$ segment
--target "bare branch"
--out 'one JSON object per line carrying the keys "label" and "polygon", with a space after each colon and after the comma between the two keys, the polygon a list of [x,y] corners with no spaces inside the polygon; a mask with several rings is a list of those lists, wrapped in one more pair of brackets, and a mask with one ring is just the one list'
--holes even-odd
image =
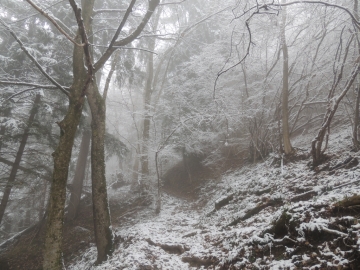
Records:
{"label": "bare branch", "polygon": [[221,75],[227,72],[242,63],[246,58],[249,54],[250,46],[252,42],[251,39],[251,31],[249,25],[250,20],[254,15],[259,14],[267,13],[274,14],[273,12],[269,12],[269,8],[270,9],[274,10],[274,6],[279,8],[296,4],[317,4],[340,9],[346,12],[351,18],[356,27],[360,30],[360,22],[356,18],[351,12],[351,11],[346,8],[339,5],[333,4],[328,3],[320,1],[296,1],[284,3],[276,3],[272,2],[267,4],[260,5],[258,4],[245,11],[239,16],[234,16],[234,20],[246,15],[251,11],[254,10],[249,17],[245,22],[249,35],[249,40],[247,49],[245,54],[243,58],[239,61],[225,70],[224,68],[229,59],[225,63],[223,68],[217,75],[214,85],[214,91],[213,96],[215,99],[216,85],[218,80]]}
{"label": "bare branch", "polygon": [[230,8],[232,6],[228,6],[224,8],[209,15],[200,20],[188,27],[185,30],[184,29],[180,35],[182,37],[183,37],[194,28],[200,24],[214,16],[219,14]]}
{"label": "bare branch", "polygon": [[84,44],[80,44],[76,43],[76,41],[67,34],[58,24],[54,18],[53,18],[47,13],[38,6],[32,1],[30,0],[26,0],[29,4],[41,14],[49,20],[64,36],[74,44],[77,46],[84,46]]}
{"label": "bare branch", "polygon": [[12,95],[8,98],[5,100],[10,100],[15,97],[22,94],[27,92],[30,91],[37,89],[37,87],[32,87],[34,88],[26,89],[24,90],[16,93]]}
{"label": "bare branch", "polygon": [[93,15],[94,16],[99,15],[97,14],[108,13],[118,13],[127,11],[124,9],[101,9],[99,10],[94,10]]}
{"label": "bare branch", "polygon": [[356,27],[360,29],[360,23],[352,13],[350,10],[342,6],[334,4],[328,3],[321,1],[292,1],[294,2],[282,3],[277,3],[265,4],[259,7],[259,11],[261,9],[265,9],[272,6],[276,7],[291,6],[289,5],[300,4],[314,4],[323,5],[329,7],[337,8],[342,10],[346,12],[351,18],[354,23],[355,23]]}
{"label": "bare branch", "polygon": [[[166,34],[145,34],[138,37],[137,39],[153,37],[154,38],[164,40],[177,40],[174,37],[178,34],[174,33],[168,33]],[[169,38],[165,38],[168,36],[170,36]]]}
{"label": "bare branch", "polygon": [[190,117],[182,121],[181,122],[181,123],[173,129],[171,133],[167,136],[163,142],[158,145],[157,152],[160,152],[166,145],[166,144],[168,141],[180,127],[183,127],[187,121],[194,119],[196,117]]}
{"label": "bare branch", "polygon": [[183,1],[175,2],[163,3],[159,4],[159,6],[172,5],[176,4],[180,4],[186,1],[187,0],[181,0]]}
{"label": "bare branch", "polygon": [[105,63],[110,57],[113,52],[119,47],[127,45],[137,38],[140,34],[146,25],[153,13],[155,9],[158,5],[160,1],[161,0],[150,0],[149,3],[148,9],[141,22],[138,26],[134,31],[134,32],[125,38],[115,42],[112,45],[112,47],[105,51],[105,52],[100,58],[94,65],[94,70],[95,72],[99,70]]}
{"label": "bare branch", "polygon": [[251,17],[246,20],[245,24],[249,34],[249,40],[245,55],[238,62],[226,69],[224,69],[225,66],[229,59],[226,62],[224,66],[221,71],[219,71],[215,80],[214,85],[213,97],[215,100],[216,88],[217,82],[221,75],[227,72],[237,66],[244,62],[250,52],[250,48],[252,43],[252,36],[251,31],[249,26],[249,22],[251,18],[255,13],[253,13]]}
{"label": "bare branch", "polygon": [[[118,46],[114,46],[114,48],[128,49],[133,50],[137,50],[151,53],[157,55],[157,53],[153,51],[147,49],[132,47]],[[97,47],[103,47],[108,48],[108,46],[96,45],[91,44],[92,46]]]}
{"label": "bare branch", "polygon": [[132,9],[136,2],[136,0],[132,0],[127,9],[124,15],[122,20],[113,37],[107,50],[111,50],[114,44],[118,38],[119,35],[127,20],[129,16],[132,11]]}
{"label": "bare branch", "polygon": [[[38,15],[37,11],[36,13],[32,14],[17,20],[13,21],[10,23],[8,24],[12,24],[20,22],[26,20],[30,18]],[[49,9],[49,8],[54,6],[65,1],[66,0],[61,0],[53,4],[46,7],[45,10]],[[54,19],[57,20],[58,22],[58,19]]]}
{"label": "bare branch", "polygon": [[110,83],[112,76],[115,71],[116,65],[119,60],[119,51],[117,51],[114,56],[112,60],[111,67],[111,68],[106,79],[106,80],[103,93],[103,100],[105,100],[107,99],[107,95]]}
{"label": "bare branch", "polygon": [[[29,86],[38,88],[47,89],[57,89],[58,87],[54,85],[45,85],[30,83],[26,82],[10,81],[0,81],[0,85],[10,85],[25,86]],[[69,88],[67,87],[63,87],[64,89],[69,90]]]}
{"label": "bare branch", "polygon": [[13,37],[17,42],[22,50],[31,60],[37,67],[43,75],[55,85],[56,85],[58,89],[59,89],[69,97],[69,92],[47,73],[37,61],[30,53],[26,48],[19,38],[17,36],[4,21],[0,18],[0,24],[2,24],[5,28]]}

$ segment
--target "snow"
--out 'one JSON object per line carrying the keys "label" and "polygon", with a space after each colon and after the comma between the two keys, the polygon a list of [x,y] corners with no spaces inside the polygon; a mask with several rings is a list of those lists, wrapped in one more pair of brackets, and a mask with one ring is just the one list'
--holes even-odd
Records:
{"label": "snow", "polygon": [[271,267],[271,269],[278,270],[294,268],[296,266],[290,261],[292,260],[282,260],[280,261],[275,261],[270,264],[269,267]]}
{"label": "snow", "polygon": [[[347,232],[341,231],[341,227],[335,228],[336,222],[346,223],[359,236],[360,226],[357,219],[349,214],[339,217],[325,217],[329,210],[326,206],[331,205],[344,198],[360,193],[360,186],[354,183],[335,189],[331,189],[358,179],[360,175],[359,166],[349,170],[340,168],[333,175],[324,170],[316,174],[307,167],[308,159],[290,163],[278,167],[272,166],[270,158],[262,163],[252,164],[237,170],[227,172],[220,180],[212,180],[206,184],[215,192],[207,193],[207,186],[203,186],[199,200],[191,201],[162,194],[162,212],[156,216],[153,208],[145,208],[113,224],[114,232],[120,240],[117,245],[113,254],[106,262],[98,266],[92,265],[96,258],[96,248],[93,246],[85,251],[82,257],[68,265],[68,269],[91,269],[95,270],[118,269],[216,269],[229,264],[236,269],[247,269],[252,268],[265,269],[295,269],[300,262],[309,269],[321,268],[324,264],[328,267],[344,267],[350,263],[344,251],[330,247],[331,242],[325,241],[318,246],[318,253],[313,251],[299,255],[292,255],[297,249],[288,244],[284,246],[284,256],[274,255],[276,247],[282,240],[276,239],[273,233],[267,232],[284,212],[291,214],[289,222],[299,223],[296,228],[298,236],[291,238],[296,243],[315,248],[309,242],[309,232],[325,232],[337,239],[338,237],[347,236]],[[331,153],[336,153],[336,157],[330,160],[332,166],[348,157],[349,152],[341,150],[345,146],[332,143],[347,136],[350,130],[339,130],[330,143]],[[282,205],[265,207],[260,212],[241,221],[233,226],[226,226],[238,217],[242,217],[255,207],[265,202],[282,198]],[[296,202],[290,201],[294,196],[305,193],[297,190],[315,191],[319,194],[309,199]],[[194,258],[215,261],[214,266],[189,264],[186,258]],[[234,194],[234,198],[226,205],[214,212],[214,203],[223,200],[228,194]],[[180,253],[166,251],[164,246],[176,246],[182,249]],[[254,258],[253,251],[263,250],[263,257]],[[206,198],[208,202],[205,206],[198,203]],[[359,239],[355,245],[360,246]]]}

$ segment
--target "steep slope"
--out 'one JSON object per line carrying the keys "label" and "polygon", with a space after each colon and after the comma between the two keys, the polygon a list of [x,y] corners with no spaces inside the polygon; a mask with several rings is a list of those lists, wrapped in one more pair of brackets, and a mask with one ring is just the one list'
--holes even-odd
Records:
{"label": "steep slope", "polygon": [[[341,128],[332,137],[329,151],[330,155],[328,162],[312,171],[308,165],[310,160],[305,150],[298,149],[296,158],[292,161],[282,161],[276,157],[271,157],[263,162],[224,173],[220,180],[211,180],[200,189],[199,199],[192,201],[172,197],[164,193],[162,213],[154,215],[152,209],[144,208],[114,221],[112,226],[116,227],[117,240],[116,249],[112,257],[104,264],[96,267],[92,265],[96,257],[95,247],[91,247],[79,258],[71,262],[68,269],[233,269],[360,269],[359,243],[360,225],[358,224],[360,211],[360,168],[358,164],[360,153],[351,152],[350,130]],[[308,147],[309,138],[302,138],[295,141],[294,146]]]}

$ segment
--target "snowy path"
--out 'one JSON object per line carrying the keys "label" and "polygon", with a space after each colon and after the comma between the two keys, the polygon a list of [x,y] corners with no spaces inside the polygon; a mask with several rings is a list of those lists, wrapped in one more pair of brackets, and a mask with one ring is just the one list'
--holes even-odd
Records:
{"label": "snowy path", "polygon": [[[315,172],[307,167],[309,158],[302,158],[294,162],[290,162],[282,167],[274,165],[271,157],[265,162],[251,165],[224,174],[220,180],[204,186],[198,202],[191,202],[164,195],[162,212],[156,216],[153,209],[147,208],[123,218],[114,229],[119,239],[112,257],[101,266],[91,266],[96,258],[95,246],[86,251],[81,258],[67,269],[112,270],[116,269],[137,270],[145,269],[150,270],[161,269],[165,270],[212,269],[223,270],[230,269],[285,269],[340,269],[360,264],[360,203],[356,201],[354,206],[338,208],[351,213],[339,213],[335,211],[337,204],[347,198],[357,198],[360,202],[360,166],[348,167],[336,167],[351,156],[360,161],[360,152],[356,153],[339,149],[334,141],[333,157]],[[219,201],[230,198],[221,208],[214,210],[215,201]],[[348,134],[344,131],[333,139],[337,142],[341,140]],[[196,208],[201,199],[210,200],[205,206]],[[280,231],[276,232],[276,226],[280,226]],[[328,168],[339,168],[334,171]],[[284,224],[281,225],[281,216]]]}
{"label": "snowy path", "polygon": [[[69,266],[69,269],[79,270],[82,269],[109,269],[189,269],[189,264],[182,261],[179,253],[189,249],[193,250],[197,248],[202,251],[204,247],[197,243],[196,238],[189,241],[190,237],[183,237],[192,232],[197,232],[196,226],[199,222],[199,213],[195,210],[191,209],[191,202],[164,195],[162,211],[159,215],[155,215],[152,209],[147,208],[137,213],[135,217],[129,218],[127,223],[126,220],[121,228],[115,228],[116,235],[120,236],[120,243],[116,248],[111,258],[101,266],[93,267],[90,265],[96,260],[96,247],[90,248],[76,264]],[[166,252],[160,245],[165,246]]]}

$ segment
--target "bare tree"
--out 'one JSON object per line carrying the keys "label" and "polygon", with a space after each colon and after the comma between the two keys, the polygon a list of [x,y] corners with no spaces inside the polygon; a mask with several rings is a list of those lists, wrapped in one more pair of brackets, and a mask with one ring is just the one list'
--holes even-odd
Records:
{"label": "bare tree", "polygon": [[[283,57],[283,75],[282,82],[283,80],[282,89],[282,100],[281,104],[282,112],[282,134],[284,147],[283,148],[286,155],[292,154],[293,149],[290,141],[289,120],[289,110],[288,106],[289,100],[289,58],[288,47],[286,41],[286,6],[282,11],[281,34],[281,42]],[[282,3],[286,3],[286,0],[283,0]]]}

